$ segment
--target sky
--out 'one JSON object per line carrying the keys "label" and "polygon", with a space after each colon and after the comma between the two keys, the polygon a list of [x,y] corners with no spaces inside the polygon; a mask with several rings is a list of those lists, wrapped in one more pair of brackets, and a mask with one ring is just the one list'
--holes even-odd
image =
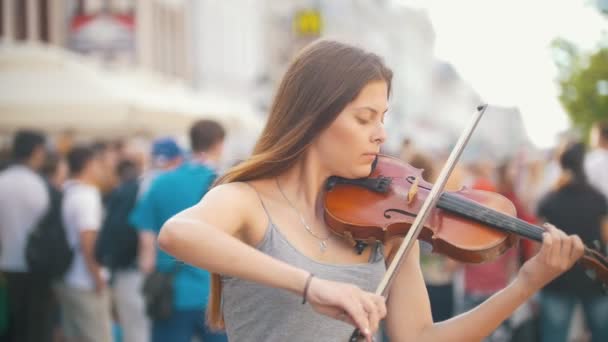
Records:
{"label": "sky", "polygon": [[584,50],[591,51],[596,48],[603,31],[608,35],[608,17],[604,17],[593,7],[594,1],[586,0],[456,0],[404,0],[400,2],[409,6],[426,9],[436,32],[435,53],[437,58],[452,63],[460,74],[489,104],[519,107],[528,134],[532,142],[539,148],[549,147],[555,144],[557,134],[569,127],[569,120],[558,99],[559,91],[556,81],[557,70],[553,61],[549,45],[554,38],[561,37],[568,39]]}

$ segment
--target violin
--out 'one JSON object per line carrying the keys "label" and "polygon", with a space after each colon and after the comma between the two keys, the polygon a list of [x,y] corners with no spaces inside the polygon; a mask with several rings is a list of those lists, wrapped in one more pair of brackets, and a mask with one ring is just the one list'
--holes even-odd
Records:
{"label": "violin", "polygon": [[[405,236],[417,216],[433,185],[421,178],[422,171],[390,156],[379,155],[373,164],[371,174],[366,178],[358,179],[330,178],[327,183],[324,201],[324,217],[332,232],[360,246],[377,241],[385,242],[392,238]],[[434,206],[423,223],[418,238],[430,244],[435,252],[465,263],[480,263],[493,260],[517,244],[520,237],[542,242],[544,229],[514,217],[516,213],[514,205],[505,197],[497,193],[465,188],[455,191],[445,191],[441,192]],[[588,276],[600,283],[605,291],[608,287],[608,259],[594,249],[585,246],[585,252],[579,262],[587,271]]]}

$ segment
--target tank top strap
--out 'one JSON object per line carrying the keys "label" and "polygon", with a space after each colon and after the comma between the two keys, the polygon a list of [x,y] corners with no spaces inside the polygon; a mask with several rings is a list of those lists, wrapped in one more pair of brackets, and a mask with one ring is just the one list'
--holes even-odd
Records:
{"label": "tank top strap", "polygon": [[274,226],[274,224],[270,214],[260,194],[256,188],[251,184],[248,182],[242,182],[247,185],[251,188],[253,189],[257,196],[268,219],[269,223]]}

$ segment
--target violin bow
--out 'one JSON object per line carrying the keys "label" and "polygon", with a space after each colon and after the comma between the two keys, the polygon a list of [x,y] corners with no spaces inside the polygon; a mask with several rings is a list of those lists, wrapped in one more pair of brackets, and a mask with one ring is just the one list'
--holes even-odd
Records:
{"label": "violin bow", "polygon": [[[446,184],[448,179],[478,123],[488,107],[487,103],[477,107],[476,113],[474,114],[466,128],[459,138],[456,145],[451,152],[449,157],[441,171],[440,175],[423,203],[421,208],[413,223],[397,251],[375,293],[382,296],[386,299],[391,285],[397,270],[411,250],[413,244],[417,239],[432,208],[434,208]],[[355,342],[360,341],[363,337],[359,329],[355,329],[348,342]]]}

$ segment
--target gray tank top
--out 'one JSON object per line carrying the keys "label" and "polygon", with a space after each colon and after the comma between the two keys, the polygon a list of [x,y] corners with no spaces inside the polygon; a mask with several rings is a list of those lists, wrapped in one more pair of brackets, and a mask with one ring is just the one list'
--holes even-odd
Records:
{"label": "gray tank top", "polygon": [[[278,342],[291,341],[347,341],[354,329],[351,325],[317,313],[308,304],[302,305],[300,297],[286,291],[268,287],[234,277],[222,276],[223,292],[223,299],[222,303],[228,339],[235,342],[258,341]],[[275,226],[262,200],[262,205],[268,216],[269,224],[263,239],[256,247],[260,251],[285,262],[313,273],[317,277],[329,280],[351,283],[367,291],[374,292],[386,270],[382,243],[371,245],[373,249],[368,263],[363,264],[341,265],[320,263],[299,252]],[[375,341],[382,341],[379,333]]]}

